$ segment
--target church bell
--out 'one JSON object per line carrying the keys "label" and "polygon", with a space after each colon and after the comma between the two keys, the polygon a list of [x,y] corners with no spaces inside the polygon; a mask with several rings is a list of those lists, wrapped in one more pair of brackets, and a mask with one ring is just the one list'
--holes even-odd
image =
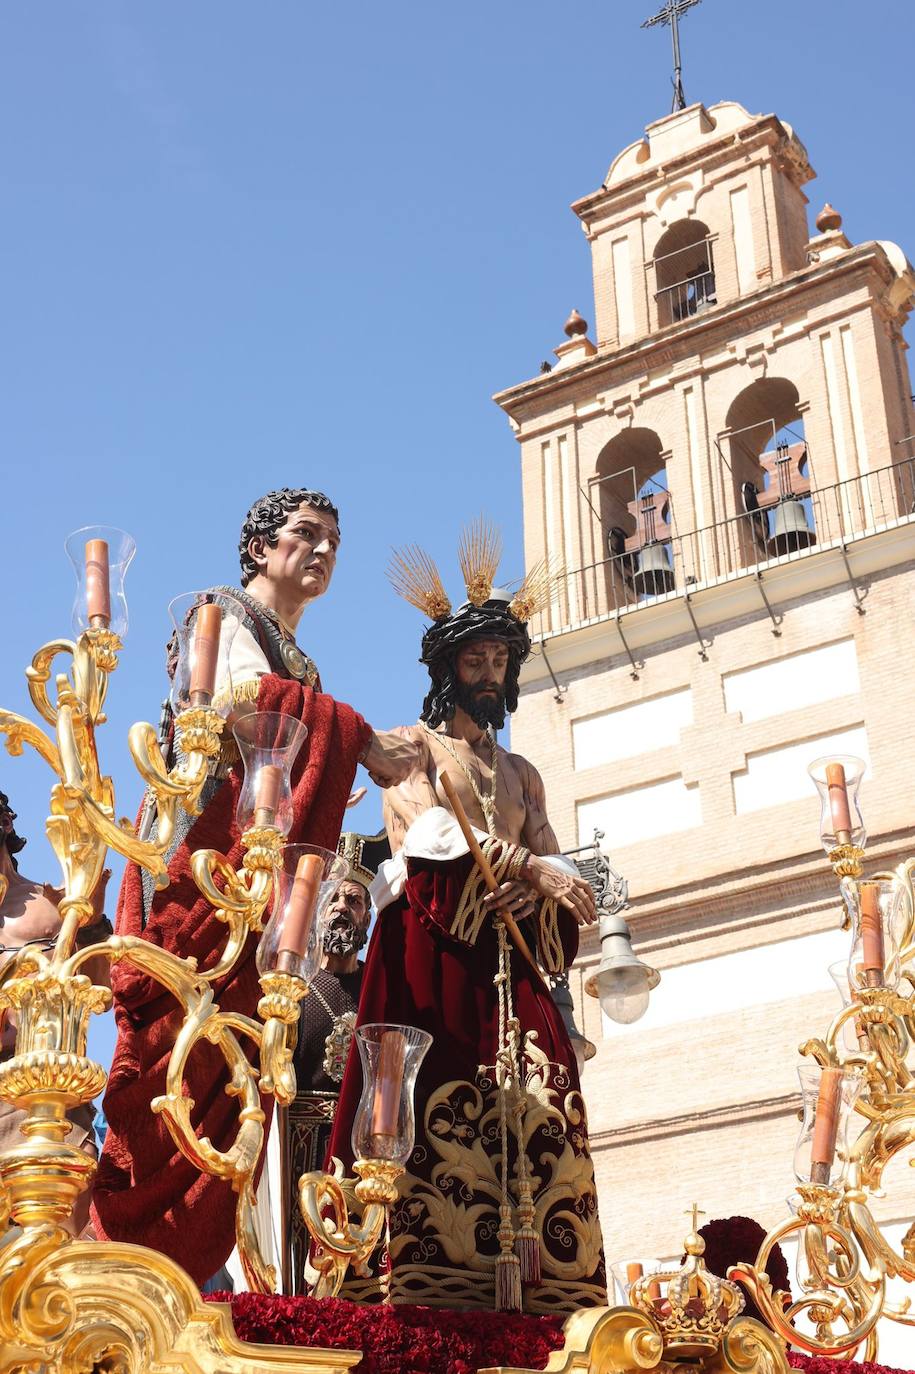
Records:
{"label": "church bell", "polygon": [[633,579],[633,586],[640,595],[653,596],[660,595],[673,590],[675,583],[674,573],[672,569],[669,543],[655,542],[643,546],[638,555],[638,570]]}
{"label": "church bell", "polygon": [[809,524],[801,501],[793,496],[782,499],[774,510],[773,532],[768,542],[768,549],[771,556],[779,556],[805,548],[816,543],[816,536]]}

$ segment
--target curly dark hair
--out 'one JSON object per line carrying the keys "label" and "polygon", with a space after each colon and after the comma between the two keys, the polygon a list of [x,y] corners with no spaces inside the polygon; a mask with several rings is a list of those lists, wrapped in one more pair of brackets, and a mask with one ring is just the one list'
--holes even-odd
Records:
{"label": "curly dark hair", "polygon": [[467,602],[454,613],[435,622],[424,634],[420,661],[427,666],[432,684],[423,704],[420,718],[432,729],[453,718],[458,702],[458,684],[455,662],[458,649],[471,641],[481,639],[497,639],[507,644],[509,655],[504,685],[505,707],[508,714],[514,713],[518,704],[520,667],[530,653],[531,643],[526,626],[508,611],[508,599],[495,595],[480,608]]}
{"label": "curly dark hair", "polygon": [[8,796],[0,790],[0,821],[9,821],[11,827],[7,833],[0,829],[0,844],[4,845],[9,855],[14,868],[18,871],[18,865],[14,857],[16,853],[20,852],[27,842],[26,839],[17,834],[12,824],[16,818],[16,814],[10,806]]}
{"label": "curly dark hair", "polygon": [[340,523],[338,509],[324,493],[309,489],[294,489],[284,488],[267,493],[253,504],[247,514],[241,530],[239,545],[239,553],[241,569],[241,583],[244,588],[257,575],[258,569],[249,552],[248,546],[251,539],[257,536],[263,537],[270,547],[276,547],[279,531],[291,513],[301,505],[306,504],[332,515],[339,529]]}

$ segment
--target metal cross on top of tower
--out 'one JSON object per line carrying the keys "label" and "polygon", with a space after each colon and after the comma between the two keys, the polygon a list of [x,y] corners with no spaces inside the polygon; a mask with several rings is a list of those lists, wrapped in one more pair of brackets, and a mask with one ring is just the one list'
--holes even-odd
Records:
{"label": "metal cross on top of tower", "polygon": [[673,85],[674,89],[672,112],[686,108],[686,101],[682,83],[682,70],[679,37],[679,18],[702,0],[666,0],[664,7],[655,15],[643,22],[641,28],[648,28],[660,25],[670,25],[672,35],[674,68]]}

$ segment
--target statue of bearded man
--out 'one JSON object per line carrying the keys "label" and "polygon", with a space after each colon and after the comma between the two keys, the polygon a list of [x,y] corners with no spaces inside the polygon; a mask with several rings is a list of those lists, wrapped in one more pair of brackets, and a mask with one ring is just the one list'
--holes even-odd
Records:
{"label": "statue of bearded man", "polygon": [[[606,1302],[605,1273],[593,1175],[575,1055],[541,972],[558,973],[575,959],[579,926],[597,919],[592,890],[562,855],[547,815],[543,781],[531,762],[497,744],[496,732],[517,705],[519,670],[531,647],[528,631],[507,594],[491,591],[488,600],[441,614],[423,636],[422,657],[432,680],[418,723],[399,732],[419,749],[419,761],[407,779],[385,793],[384,816],[394,858],[383,865],[371,892],[379,914],[368,952],[358,1022],[414,1025],[432,1034],[434,1040],[420,1067],[415,1092],[416,1143],[391,1214],[387,1281],[394,1302],[517,1309],[535,1312],[563,1312]],[[347,1066],[329,1154],[351,1162],[349,1136],[362,1084],[356,1057]],[[500,887],[489,895],[440,782],[448,771]],[[510,911],[537,956],[537,966],[511,946],[499,914]],[[350,1277],[343,1293],[369,1300],[380,1290],[381,1277]],[[507,1076],[496,1067],[512,1064]]]}
{"label": "statue of bearded man", "polygon": [[296,1099],[281,1115],[281,1253],[284,1294],[306,1293],[316,1277],[307,1264],[309,1239],[298,1207],[297,1182],[303,1173],[322,1168],[352,1039],[365,966],[360,954],[367,942],[372,909],[369,891],[380,858],[391,854],[385,837],[344,832],[337,849],[351,865],[349,877],[340,883],[327,910],[322,963],[301,1006],[294,1060],[297,1085]]}

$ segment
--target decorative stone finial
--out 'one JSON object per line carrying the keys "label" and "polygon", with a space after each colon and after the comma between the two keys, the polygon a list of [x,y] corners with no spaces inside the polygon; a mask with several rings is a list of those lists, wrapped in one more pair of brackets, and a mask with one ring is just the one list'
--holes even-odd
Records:
{"label": "decorative stone finial", "polygon": [[588,323],[579,313],[577,309],[573,309],[563,328],[566,335],[571,339],[580,336],[586,336],[588,328]]}
{"label": "decorative stone finial", "polygon": [[842,225],[842,216],[827,202],[816,218],[815,223],[819,233],[826,233],[840,230]]}

